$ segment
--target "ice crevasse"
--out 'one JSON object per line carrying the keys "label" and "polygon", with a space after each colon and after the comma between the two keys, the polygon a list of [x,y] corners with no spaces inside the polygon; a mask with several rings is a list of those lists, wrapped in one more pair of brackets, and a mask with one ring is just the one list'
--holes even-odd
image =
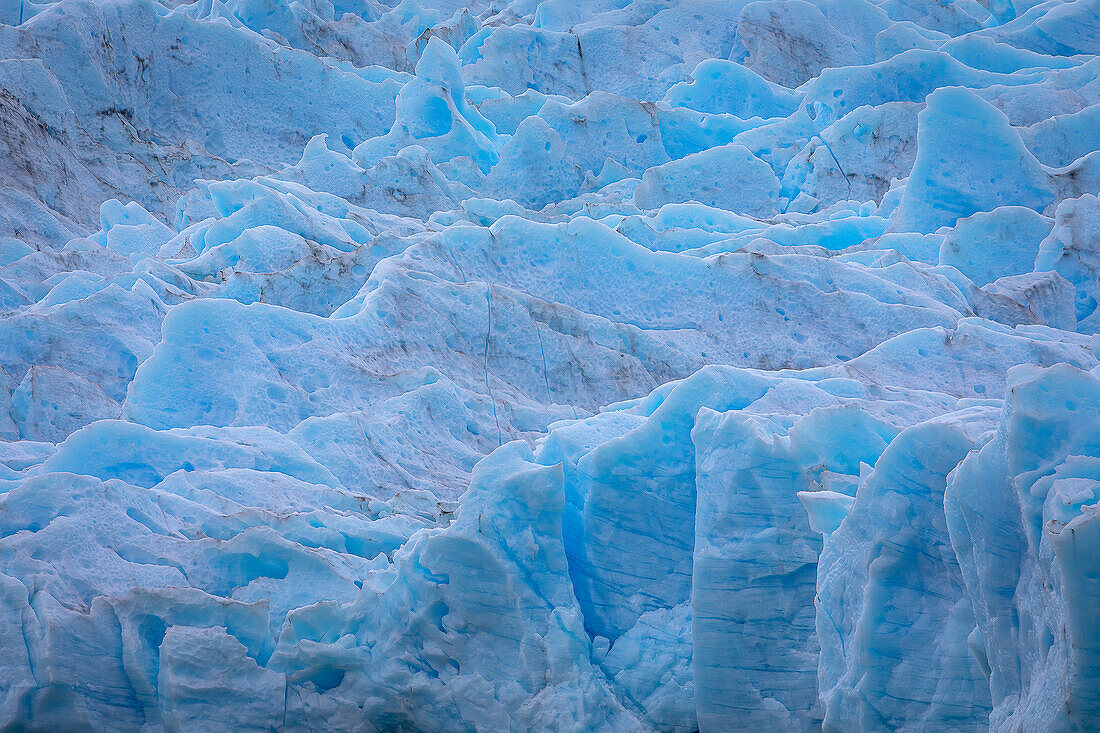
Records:
{"label": "ice crevasse", "polygon": [[0,730],[7,731],[904,731],[1100,731],[1100,5],[1094,0],[196,0],[0,0]]}

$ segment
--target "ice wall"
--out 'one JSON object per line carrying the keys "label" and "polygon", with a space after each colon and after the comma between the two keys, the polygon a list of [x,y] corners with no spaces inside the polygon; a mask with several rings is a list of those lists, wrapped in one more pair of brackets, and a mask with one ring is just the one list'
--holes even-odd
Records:
{"label": "ice wall", "polygon": [[1082,731],[1100,729],[1100,340],[1100,16],[1094,0],[592,0],[0,0],[0,731],[194,731]]}

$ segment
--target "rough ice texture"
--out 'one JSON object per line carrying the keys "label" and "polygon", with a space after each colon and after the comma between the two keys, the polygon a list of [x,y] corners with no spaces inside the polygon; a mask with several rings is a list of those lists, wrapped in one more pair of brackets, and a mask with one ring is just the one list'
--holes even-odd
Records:
{"label": "rough ice texture", "polygon": [[0,731],[194,731],[1085,731],[1100,727],[1100,9],[1095,0],[661,0],[197,0],[0,0]]}

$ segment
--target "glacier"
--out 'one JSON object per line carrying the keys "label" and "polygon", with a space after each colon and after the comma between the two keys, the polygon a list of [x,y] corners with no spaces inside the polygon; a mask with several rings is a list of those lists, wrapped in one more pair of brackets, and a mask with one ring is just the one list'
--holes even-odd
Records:
{"label": "glacier", "polygon": [[721,733],[727,731],[1100,731],[1100,1],[1058,0],[0,0],[0,731],[629,731]]}

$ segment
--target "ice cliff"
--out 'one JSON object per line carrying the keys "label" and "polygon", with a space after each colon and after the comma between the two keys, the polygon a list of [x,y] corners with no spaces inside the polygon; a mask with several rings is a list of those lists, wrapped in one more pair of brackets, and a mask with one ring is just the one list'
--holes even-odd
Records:
{"label": "ice cliff", "polygon": [[704,731],[1100,731],[1100,1],[1071,0],[0,0],[0,731]]}

